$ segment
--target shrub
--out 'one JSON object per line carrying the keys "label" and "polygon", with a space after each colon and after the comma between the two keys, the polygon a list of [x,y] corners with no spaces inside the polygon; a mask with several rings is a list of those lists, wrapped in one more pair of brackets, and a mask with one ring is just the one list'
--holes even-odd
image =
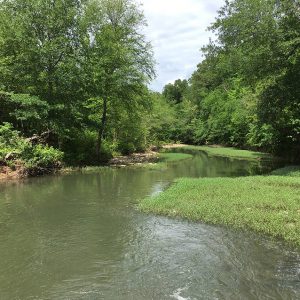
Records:
{"label": "shrub", "polygon": [[7,165],[14,168],[18,166],[22,168],[23,172],[27,175],[37,175],[46,173],[50,173],[61,166],[61,161],[63,158],[63,152],[62,152],[47,145],[37,144],[33,144],[27,139],[21,136],[20,136],[19,132],[13,129],[12,125],[8,123],[4,123],[3,125],[0,125],[0,160],[2,164]]}

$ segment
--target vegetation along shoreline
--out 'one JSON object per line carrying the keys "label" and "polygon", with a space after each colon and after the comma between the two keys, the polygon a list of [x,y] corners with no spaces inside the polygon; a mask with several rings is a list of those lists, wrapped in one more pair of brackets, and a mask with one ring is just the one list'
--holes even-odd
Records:
{"label": "vegetation along shoreline", "polygon": [[[0,181],[7,180],[14,180],[45,175],[58,174],[63,174],[80,171],[81,172],[87,172],[100,170],[104,167],[141,167],[151,169],[165,169],[168,163],[173,163],[185,159],[192,158],[192,154],[182,153],[169,153],[159,152],[158,149],[153,149],[138,153],[134,153],[126,155],[118,155],[99,166],[64,166],[61,161],[57,160],[54,164],[48,162],[45,155],[38,160],[32,161],[27,161],[26,158],[22,160],[21,152],[9,152],[9,160],[5,161],[2,161],[2,165],[0,165]],[[55,151],[53,148],[46,147],[41,150]],[[24,140],[25,145],[28,141]],[[34,148],[34,144],[30,146]],[[61,158],[58,154],[58,159]]]}
{"label": "vegetation along shoreline", "polygon": [[98,165],[67,165],[63,163],[63,158],[64,154],[58,150],[41,143],[41,137],[35,136],[32,138],[25,138],[19,135],[18,131],[12,129],[11,125],[7,124],[0,128],[0,132],[3,145],[2,148],[2,158],[0,161],[0,180],[18,179],[52,174],[67,173],[73,171],[86,169],[90,170],[105,166],[119,167],[134,166],[145,167],[151,169],[156,169],[165,168],[167,163],[189,158],[193,155],[186,153],[166,153],[173,149],[182,149],[184,151],[201,151],[205,152],[209,155],[226,157],[245,160],[271,160],[278,159],[270,154],[259,152],[246,150],[242,150],[231,147],[224,147],[220,145],[211,145],[199,146],[183,144],[166,144],[160,147],[156,147],[142,152],[132,153],[125,155],[117,155],[105,162],[105,161]]}

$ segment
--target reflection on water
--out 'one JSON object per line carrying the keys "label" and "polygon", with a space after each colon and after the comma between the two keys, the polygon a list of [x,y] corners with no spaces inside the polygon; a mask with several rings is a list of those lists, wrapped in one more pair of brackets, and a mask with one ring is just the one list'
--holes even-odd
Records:
{"label": "reflection on water", "polygon": [[168,169],[163,171],[153,171],[142,169],[109,169],[93,174],[75,174],[64,176],[39,178],[17,183],[1,184],[0,192],[0,299],[147,299],[300,299],[300,258],[299,251],[291,249],[286,245],[252,233],[230,230],[225,228],[141,214],[134,208],[137,201],[144,196],[158,193],[169,185],[175,178],[183,176],[197,177],[234,176],[262,173],[266,168],[253,163],[220,158],[210,158],[204,154],[198,154],[194,158],[170,165]]}

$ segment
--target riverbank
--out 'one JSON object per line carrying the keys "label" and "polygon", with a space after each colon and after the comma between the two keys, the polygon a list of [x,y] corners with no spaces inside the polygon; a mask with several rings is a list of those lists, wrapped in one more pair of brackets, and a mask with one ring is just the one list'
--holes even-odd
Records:
{"label": "riverbank", "polygon": [[178,180],[167,190],[156,196],[143,199],[138,207],[144,212],[151,213],[173,217],[181,217],[193,221],[197,221],[230,226],[237,228],[248,229],[282,239],[300,247],[300,166],[294,166],[277,170],[267,176],[257,176],[233,178],[203,178],[197,179],[183,178]]}
{"label": "riverbank", "polygon": [[48,169],[37,169],[41,172],[28,172],[23,164],[15,165],[12,167],[5,165],[0,167],[0,181],[11,180],[16,180],[28,177],[35,177],[44,175],[48,174],[63,174],[75,172],[86,172],[97,171],[106,167],[119,167],[147,165],[157,165],[162,157],[161,158],[158,152],[149,150],[143,153],[135,153],[125,156],[117,156],[108,161],[107,163],[100,166],[90,166],[80,167],[82,166],[68,167],[70,166],[63,167],[61,163],[57,164],[53,167]]}
{"label": "riverbank", "polygon": [[0,167],[0,181],[7,180],[16,180],[22,178],[22,173],[21,171],[17,169],[13,170],[13,169],[7,166],[4,166]]}
{"label": "riverbank", "polygon": [[25,179],[31,177],[36,177],[48,175],[51,175],[59,173],[62,171],[62,166],[60,162],[59,161],[56,165],[41,167],[33,166],[35,167],[29,167],[21,163],[18,165],[13,165],[12,167],[8,166],[0,166],[0,182],[2,181],[17,180]]}
{"label": "riverbank", "polygon": [[142,164],[149,163],[154,163],[158,161],[159,155],[157,151],[147,151],[143,153],[134,153],[129,155],[123,156],[117,156],[109,160],[108,165],[111,166],[129,166]]}
{"label": "riverbank", "polygon": [[61,172],[63,174],[77,172],[86,173],[97,172],[109,167],[118,168],[132,167],[133,168],[142,168],[150,170],[165,170],[168,166],[168,165],[179,161],[188,159],[193,158],[193,155],[184,153],[162,153],[151,151],[152,152],[141,153],[137,153],[126,156],[118,156],[110,160],[107,165],[99,166],[73,167],[67,167],[62,169]]}
{"label": "riverbank", "polygon": [[216,145],[206,146],[194,146],[183,144],[170,144],[163,146],[162,150],[167,152],[160,153],[158,150],[150,150],[143,153],[135,153],[124,156],[116,156],[101,166],[71,167],[65,167],[63,168],[61,163],[54,164],[54,167],[48,168],[39,168],[40,172],[26,172],[26,168],[20,167],[22,166],[11,168],[8,166],[0,166],[0,180],[15,180],[32,176],[40,176],[44,174],[59,173],[63,174],[77,171],[87,171],[98,170],[104,166],[119,167],[142,167],[155,170],[164,169],[168,166],[166,164],[193,157],[192,155],[187,153],[169,153],[173,149],[180,148],[189,151],[201,151],[205,152],[209,155],[218,156],[229,157],[237,159],[246,159],[253,160],[270,159],[271,155],[263,153],[224,147]]}
{"label": "riverbank", "polygon": [[[194,157],[190,154],[184,153],[160,153],[157,151],[151,151],[153,150],[142,153],[135,153],[125,156],[117,156],[108,161],[107,163],[100,166],[86,166],[82,167],[78,166],[72,167],[65,167],[59,168],[55,170],[53,168],[52,173],[61,174],[66,174],[76,172],[86,173],[95,172],[102,170],[103,168],[112,167],[120,168],[125,167],[142,167],[151,170],[163,170],[167,168],[168,164],[191,158]],[[0,181],[7,180],[16,180],[24,178],[29,177],[27,173],[21,167],[13,169],[7,166],[2,166],[0,169]]]}
{"label": "riverbank", "polygon": [[182,144],[171,144],[173,145],[168,145],[164,146],[165,149],[169,149],[178,148],[184,150],[197,151],[201,151],[206,153],[209,155],[217,156],[226,157],[237,159],[258,160],[267,160],[274,159],[274,158],[271,154],[260,152],[248,150],[243,150],[232,147],[226,147],[219,145],[213,145],[197,146]]}

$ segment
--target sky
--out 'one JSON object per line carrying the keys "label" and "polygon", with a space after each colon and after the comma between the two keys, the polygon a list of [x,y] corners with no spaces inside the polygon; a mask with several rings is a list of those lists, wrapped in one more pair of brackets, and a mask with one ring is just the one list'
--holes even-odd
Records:
{"label": "sky", "polygon": [[197,65],[203,58],[200,49],[209,42],[209,37],[213,37],[212,33],[207,31],[207,27],[216,19],[218,9],[224,4],[225,0],[140,0],[148,25],[145,31],[146,37],[151,43],[153,47],[156,63],[157,61],[156,69],[157,77],[151,84],[150,88],[156,91],[161,91],[164,85],[173,82],[177,79],[188,79],[192,73],[196,70]]}

